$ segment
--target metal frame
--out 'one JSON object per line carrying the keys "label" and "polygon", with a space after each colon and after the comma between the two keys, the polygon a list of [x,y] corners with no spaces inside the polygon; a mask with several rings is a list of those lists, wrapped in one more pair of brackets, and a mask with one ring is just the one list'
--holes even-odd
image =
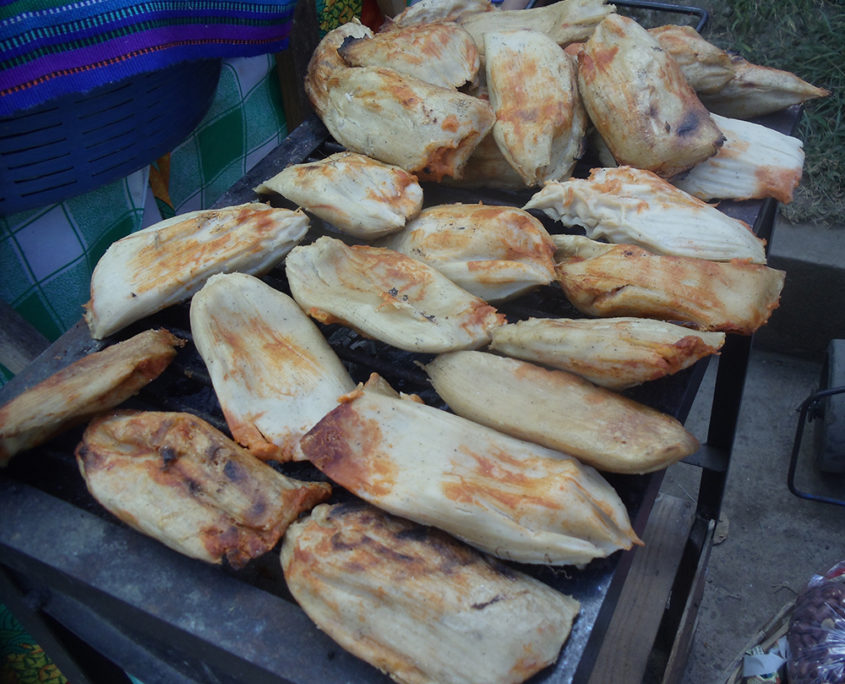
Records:
{"label": "metal frame", "polygon": [[817,411],[822,399],[835,395],[845,393],[845,386],[836,387],[818,390],[805,399],[799,407],[799,417],[788,469],[787,481],[789,492],[801,498],[821,503],[845,506],[845,500],[816,494],[799,489],[795,483],[795,478],[804,429],[806,422],[813,419],[813,414]]}
{"label": "metal frame", "polygon": [[616,0],[612,3],[617,7],[626,7],[632,9],[647,9],[659,11],[663,11],[674,14],[684,14],[698,17],[698,21],[695,27],[700,34],[709,20],[709,13],[706,9],[690,6],[678,5],[674,5],[670,3],[645,0]]}

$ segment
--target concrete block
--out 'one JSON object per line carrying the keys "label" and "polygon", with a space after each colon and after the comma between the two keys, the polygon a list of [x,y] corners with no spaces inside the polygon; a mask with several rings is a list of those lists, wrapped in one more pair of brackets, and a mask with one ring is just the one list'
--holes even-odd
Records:
{"label": "concrete block", "polygon": [[845,228],[839,227],[830,228],[811,224],[792,224],[777,215],[770,245],[768,262],[771,267],[785,270],[787,274],[779,308],[774,311],[768,323],[755,333],[755,344],[767,350],[804,358],[819,360],[823,358],[830,340],[845,338]]}

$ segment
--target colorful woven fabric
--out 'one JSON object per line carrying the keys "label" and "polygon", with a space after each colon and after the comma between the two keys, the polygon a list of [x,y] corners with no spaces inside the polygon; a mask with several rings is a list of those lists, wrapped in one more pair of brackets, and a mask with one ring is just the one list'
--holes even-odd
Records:
{"label": "colorful woven fabric", "polygon": [[190,59],[249,56],[277,52],[287,47],[295,0],[78,0],[66,3],[58,0],[14,0],[0,3],[0,117],[10,116],[16,111],[35,106],[61,95],[85,92],[95,87]]}
{"label": "colorful woven fabric", "polygon": [[67,680],[44,651],[24,629],[18,621],[4,605],[0,604],[0,684],[67,684]]}
{"label": "colorful woven fabric", "polygon": [[376,5],[375,1],[366,3],[362,0],[316,0],[316,9],[319,20],[319,27],[322,35],[358,17],[366,24],[364,13],[364,5]]}

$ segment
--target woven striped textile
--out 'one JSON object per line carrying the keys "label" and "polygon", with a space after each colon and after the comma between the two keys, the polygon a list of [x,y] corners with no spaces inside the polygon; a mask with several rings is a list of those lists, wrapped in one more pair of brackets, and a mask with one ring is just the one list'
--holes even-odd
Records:
{"label": "woven striped textile", "polygon": [[9,117],[17,111],[42,104],[60,95],[85,92],[95,87],[192,59],[241,57],[277,52],[287,47],[296,0],[80,0],[72,2],[53,0],[0,0],[0,117]]}

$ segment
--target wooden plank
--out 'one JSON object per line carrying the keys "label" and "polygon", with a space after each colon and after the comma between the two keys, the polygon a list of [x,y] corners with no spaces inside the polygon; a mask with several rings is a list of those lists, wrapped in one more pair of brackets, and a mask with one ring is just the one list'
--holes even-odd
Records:
{"label": "wooden plank", "polygon": [[707,571],[716,523],[716,520],[709,520],[703,545],[684,610],[671,649],[664,672],[662,684],[679,684],[683,682],[684,673],[698,620],[698,612],[702,601]]}
{"label": "wooden plank", "polygon": [[659,494],[642,536],[646,546],[638,548],[635,552],[627,579],[607,631],[593,671],[589,680],[590,684],[629,684],[642,681],[654,642],[694,516],[693,502],[666,494]]}

